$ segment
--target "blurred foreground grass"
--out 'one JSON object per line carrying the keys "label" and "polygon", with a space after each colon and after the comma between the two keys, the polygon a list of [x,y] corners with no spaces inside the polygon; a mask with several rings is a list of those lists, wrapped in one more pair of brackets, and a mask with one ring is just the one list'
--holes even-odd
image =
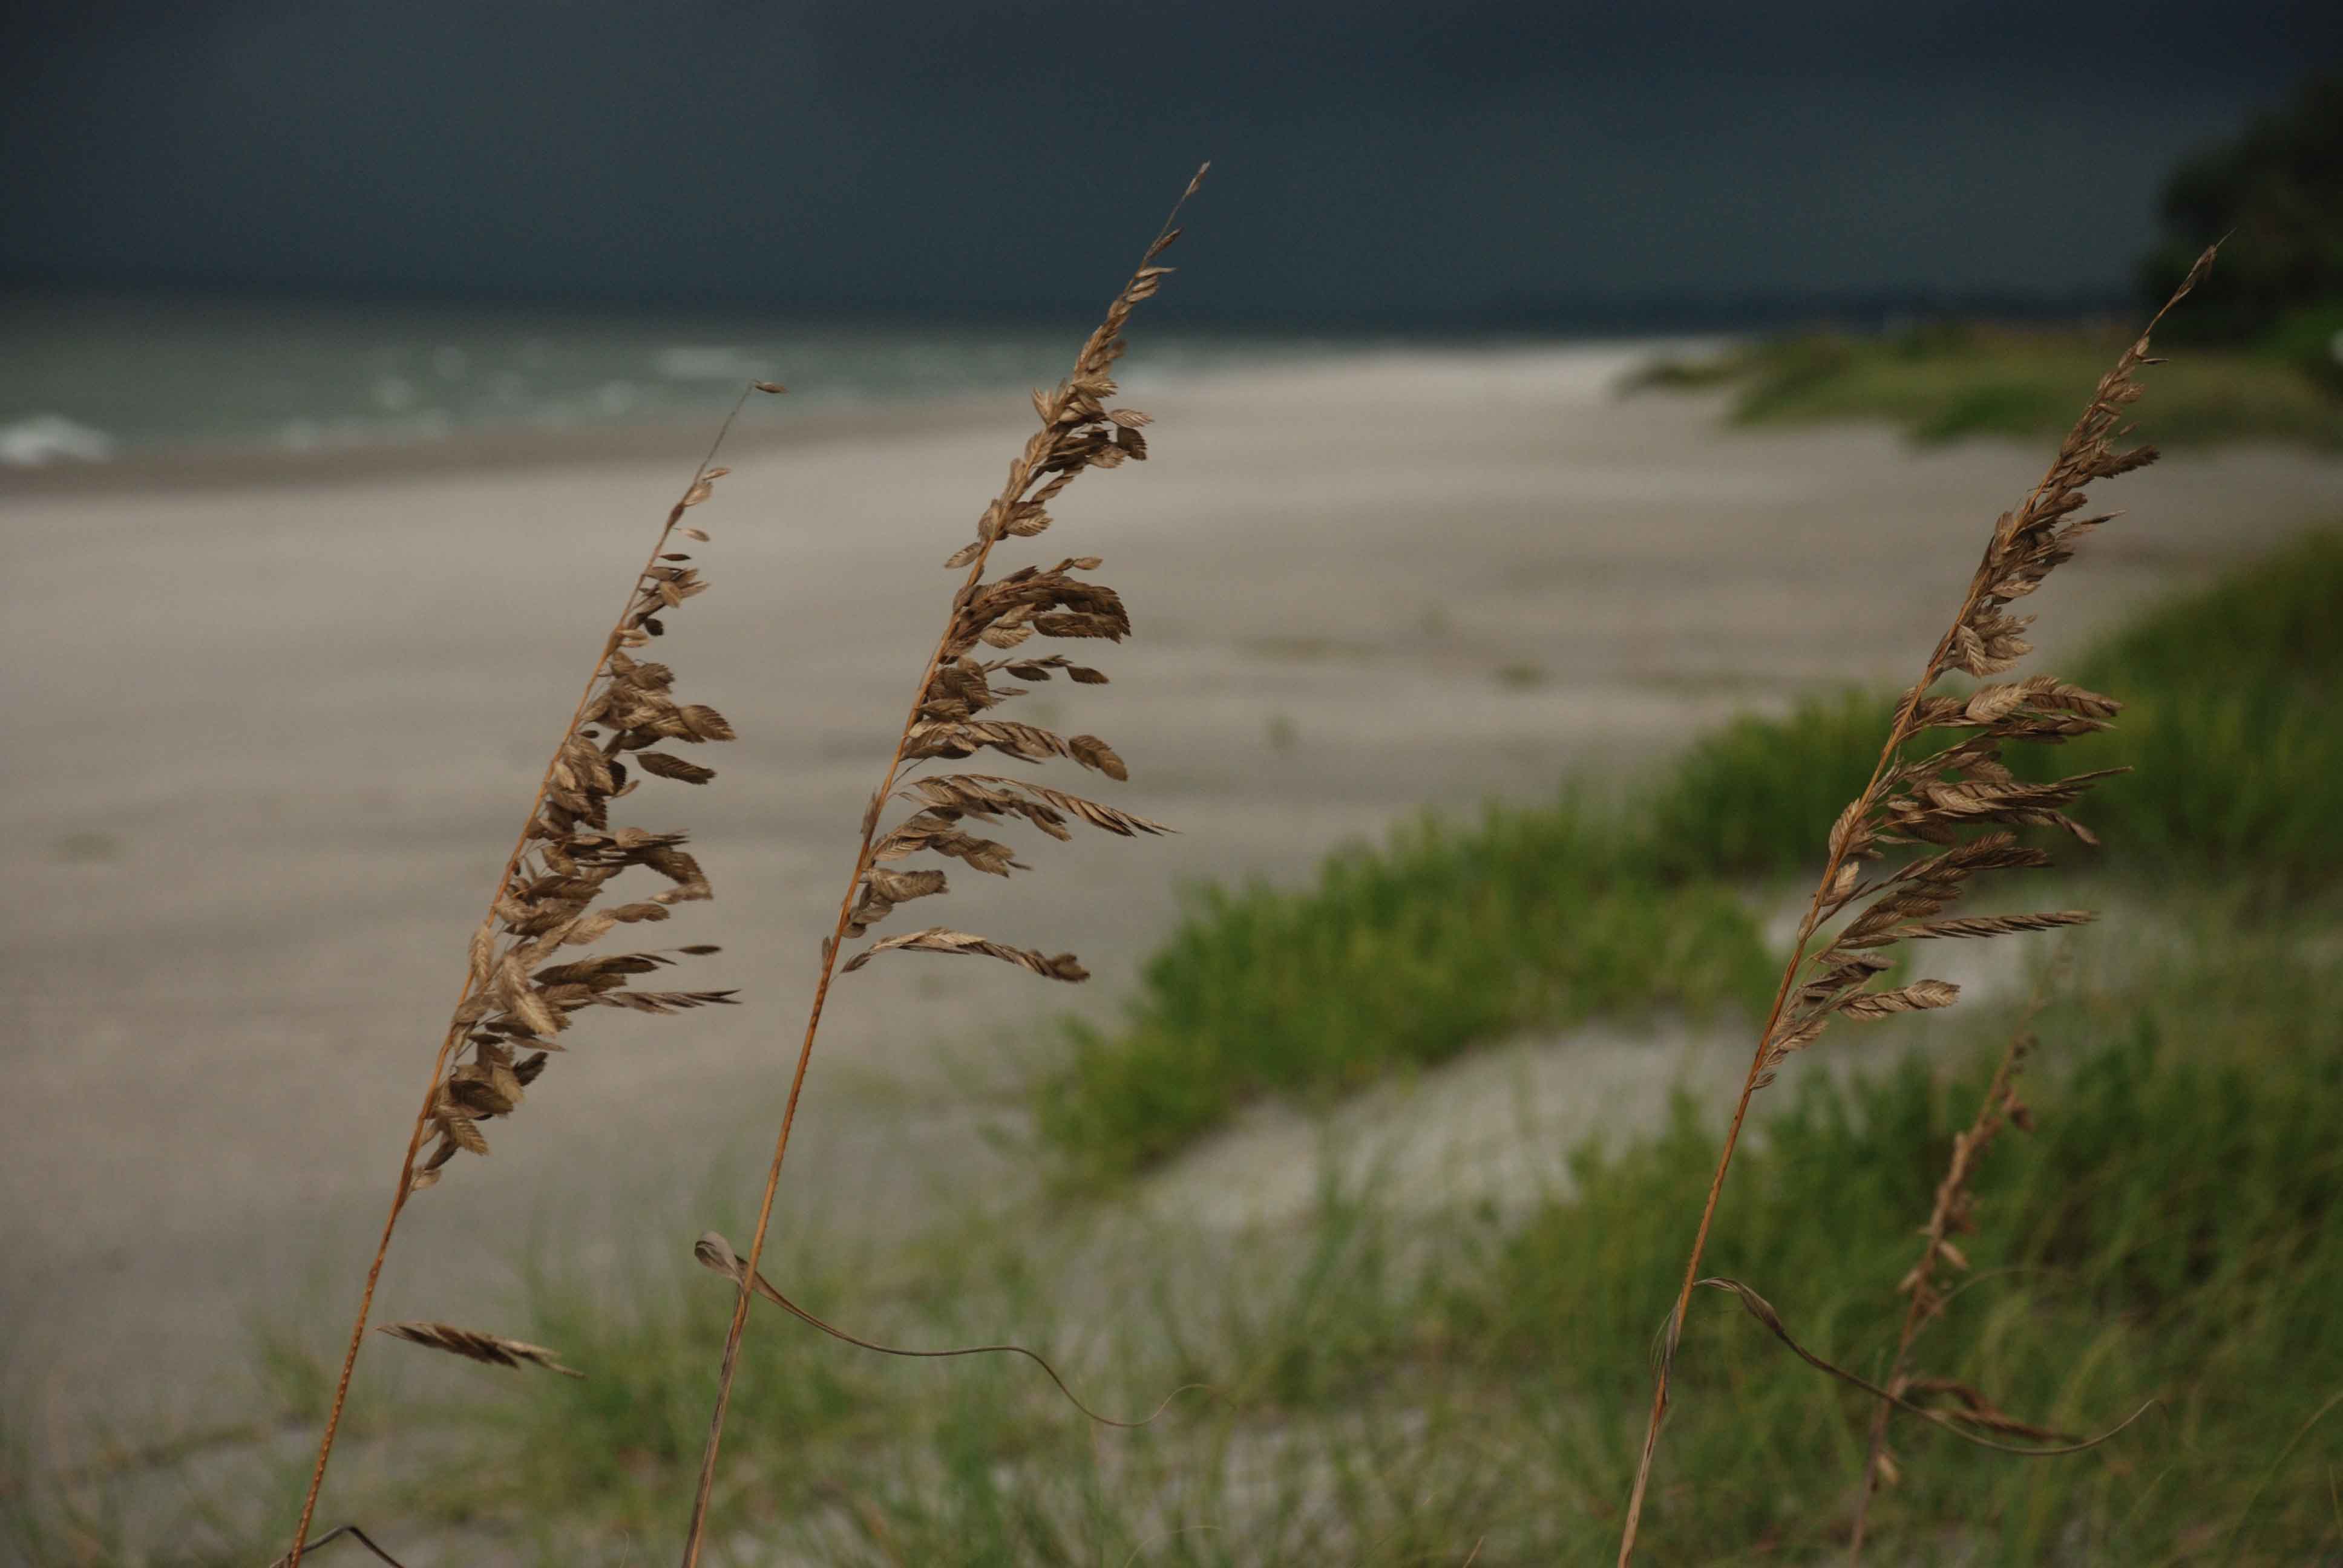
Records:
{"label": "blurred foreground grass", "polygon": [[[1704,1092],[1656,1128],[1544,1157],[1498,1201],[1428,1203],[1396,1180],[1325,1178],[1307,1211],[1279,1223],[1226,1228],[1122,1201],[1036,1201],[946,1218],[928,1243],[879,1254],[850,1237],[799,1227],[769,1271],[808,1305],[869,1335],[911,1346],[1016,1339],[1043,1350],[1094,1405],[1133,1415],[1192,1382],[1146,1431],[1093,1429],[1021,1361],[893,1362],[837,1344],[770,1313],[749,1338],[719,1506],[733,1527],[714,1561],[745,1564],[1396,1564],[1598,1561],[1611,1545],[1649,1393],[1648,1358],[1714,1151],[1718,1095]],[[1918,1369],[1974,1385],[2014,1415],[2077,1433],[2105,1429],[2152,1398],[2157,1410],[2101,1449],[2052,1460],[1985,1452],[1904,1419],[1893,1437],[1904,1480],[1874,1511],[1876,1563],[2308,1564],[2343,1547],[2333,1489],[2343,1465],[2343,1066],[2336,934],[2192,900],[2186,925],[2158,917],[2168,949],[2094,932],[2036,1029],[2044,1044],[2023,1087],[2037,1128],[1998,1143],[1985,1165],[1966,1284],[1920,1341]],[[385,1409],[374,1426],[406,1432],[404,1463],[353,1469],[329,1490],[328,1519],[360,1518],[409,1563],[631,1563],[659,1555],[680,1534],[729,1295],[671,1238],[610,1268],[558,1245],[542,1252],[506,1325],[588,1371],[584,1382],[457,1368],[475,1394]],[[1917,1224],[2011,1020],[1983,1004],[1942,1030],[1927,1057],[1890,1055],[1866,1078],[1805,1062],[1773,1095],[1720,1223],[1713,1266],[1759,1289],[1818,1353],[1875,1374],[1893,1343]],[[1799,1363],[1725,1298],[1703,1295],[1689,1326],[1646,1538],[1653,1562],[1815,1561],[1843,1538],[1868,1414],[1864,1398]],[[60,1550],[21,1496],[13,1510],[28,1561],[261,1563],[277,1546],[207,1526],[136,1555]]]}
{"label": "blurred foreground grass", "polygon": [[[1635,376],[1630,389],[1734,390],[1733,417],[1748,424],[1877,419],[1893,423],[1924,444],[1984,435],[2057,437],[2136,327],[2006,327],[1941,322],[1880,336],[1817,332],[1757,339],[1706,359],[1662,361]],[[2167,447],[2259,438],[2343,447],[2343,364],[2332,360],[2328,337],[2307,332],[2308,322],[2258,349],[2189,347],[2154,371],[2154,411],[2147,435]]]}

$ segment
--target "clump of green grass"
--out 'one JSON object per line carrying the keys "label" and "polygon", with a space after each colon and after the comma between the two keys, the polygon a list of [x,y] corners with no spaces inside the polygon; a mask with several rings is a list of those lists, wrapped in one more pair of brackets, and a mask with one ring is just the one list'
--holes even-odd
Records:
{"label": "clump of green grass", "polygon": [[1576,804],[1541,809],[1491,809],[1475,826],[1457,827],[1428,818],[1400,831],[1383,850],[1358,849],[1328,859],[1314,888],[1199,891],[1182,924],[1148,964],[1126,1023],[1114,1032],[1071,1022],[1071,1057],[1034,1098],[1042,1137],[1090,1171],[1126,1171],[1175,1150],[1251,1099],[1268,1093],[1310,1095],[1355,1087],[1396,1069],[1432,1064],[1508,1030],[1665,1005],[1702,1011],[1725,1002],[1762,1006],[1770,975],[1755,924],[1739,901],[1716,887],[1672,884],[1622,850],[1617,834]]}
{"label": "clump of green grass", "polygon": [[[1986,1388],[2013,1414],[2074,1432],[2106,1428],[2153,1396],[2164,1412],[2088,1455],[2022,1462],[1901,1423],[1905,1481],[1874,1505],[1885,1560],[1990,1543],[1986,1561],[2163,1561],[2189,1546],[2229,1563],[2297,1561],[2343,1540],[2328,1491],[2343,1396],[2343,1234],[2331,1222],[2343,1199],[2343,1026],[2329,1004],[2336,968],[2265,938],[2125,995],[2087,997],[2045,1015],[2046,1068],[2030,1094],[2044,1134],[2006,1140],[1976,1177],[1981,1233],[1962,1240],[1976,1269],[1921,1349],[1922,1370]],[[1894,1342],[1901,1302],[1883,1287],[1909,1265],[1911,1218],[1926,1211],[1956,1130],[1966,1124],[1991,1064],[1984,1052],[1949,1081],[1912,1060],[1871,1081],[1805,1075],[1746,1162],[1710,1266],[1765,1291],[1804,1342],[1841,1364],[1875,1372]],[[1644,1387],[1653,1311],[1682,1266],[1673,1238],[1644,1221],[1695,1201],[1713,1163],[1715,1128],[1686,1101],[1661,1136],[1576,1159],[1578,1190],[1490,1248],[1480,1268],[1457,1273],[1447,1296],[1451,1338],[1571,1381],[1584,1402],[1586,1462],[1614,1463]],[[1837,1541],[1863,1453],[1869,1402],[1819,1378],[1720,1298],[1693,1315],[1677,1362],[1680,1394],[1647,1537],[1669,1561],[1735,1561],[1759,1544],[1818,1552]]]}
{"label": "clump of green grass", "polygon": [[[1819,331],[1760,339],[1702,362],[1663,362],[1638,374],[1632,387],[1682,390],[1735,387],[1734,418],[1744,424],[1792,424],[1857,419],[1887,419],[1924,444],[1979,435],[2029,436],[2063,432],[2127,332],[2088,327],[2009,328],[1962,323],[1936,323],[1881,336]],[[2325,447],[2343,447],[2343,398],[2308,368],[2301,355],[2275,347],[2269,352],[2204,349],[2159,369],[2153,435],[2162,444],[2176,446],[2255,438],[2297,440]]]}
{"label": "clump of green grass", "polygon": [[[2343,534],[2322,533],[2205,589],[2175,598],[2103,641],[2079,661],[2076,679],[2126,703],[2117,729],[2048,757],[2011,757],[2021,773],[2059,764],[2135,769],[2100,788],[2092,811],[2108,864],[2207,875],[2245,875],[2302,891],[2331,879],[2343,859]],[[1785,719],[1744,718],[1695,743],[1665,777],[1652,804],[1652,844],[1666,866],[1728,874],[1777,874],[1818,864],[1830,821],[1866,779],[1894,709],[1894,695],[1854,692],[1810,701]]]}
{"label": "clump of green grass", "polygon": [[1780,872],[1820,864],[1826,830],[1842,809],[1865,788],[1894,717],[1894,699],[1858,689],[1807,699],[1785,719],[1745,715],[1700,738],[1668,767],[1649,806],[1648,839],[1654,859],[1678,873],[1727,876]]}
{"label": "clump of green grass", "polygon": [[[1769,976],[1748,915],[1713,879],[1778,876],[1818,865],[1830,822],[1865,785],[1893,715],[1893,695],[1853,691],[1810,700],[1785,719],[1742,718],[1694,743],[1636,811],[1607,814],[1572,799],[1544,808],[1492,809],[1477,825],[1421,821],[1381,849],[1357,849],[1331,858],[1312,888],[1198,891],[1182,925],[1151,961],[1125,1020],[1114,1029],[1071,1023],[1070,1063],[1041,1081],[1033,1102],[1041,1138],[1077,1170],[1123,1172],[1178,1150],[1253,1098],[1340,1093],[1399,1069],[1434,1063],[1512,1030],[1655,1006],[1764,1005]],[[2066,863],[2207,878],[2242,877],[2288,895],[2318,892],[2343,857],[2343,535],[2322,534],[2207,589],[2176,598],[2102,642],[2080,661],[2077,679],[2127,704],[2115,731],[2009,759],[2028,774],[2130,766],[2095,793],[2092,818],[2108,849],[2064,848]]]}

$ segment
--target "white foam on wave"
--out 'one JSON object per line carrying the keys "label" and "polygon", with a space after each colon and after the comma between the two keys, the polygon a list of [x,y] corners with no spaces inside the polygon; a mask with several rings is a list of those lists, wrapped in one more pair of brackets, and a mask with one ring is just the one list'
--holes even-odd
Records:
{"label": "white foam on wave", "polygon": [[25,467],[40,467],[55,461],[103,462],[115,456],[116,441],[105,432],[58,415],[43,414],[0,427],[0,466]]}

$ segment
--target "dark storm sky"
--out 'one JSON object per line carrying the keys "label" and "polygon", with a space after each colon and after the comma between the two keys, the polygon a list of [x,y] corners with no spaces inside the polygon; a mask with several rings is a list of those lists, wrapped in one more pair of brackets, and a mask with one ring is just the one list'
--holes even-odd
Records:
{"label": "dark storm sky", "polygon": [[719,0],[380,0],[115,5],[84,0],[38,16],[15,6],[0,51],[6,174],[0,277],[17,283],[193,286],[811,309],[1039,309],[1092,296],[1128,257],[1197,160],[1217,164],[1188,248],[1184,301],[1199,316],[1425,319],[1577,294],[1860,288],[2119,288],[2151,228],[2157,184],[2173,158],[2280,98],[2302,69],[2343,57],[2343,5],[1877,0],[1656,0],[1595,6],[1479,0],[1432,6],[1325,0],[747,4]]}

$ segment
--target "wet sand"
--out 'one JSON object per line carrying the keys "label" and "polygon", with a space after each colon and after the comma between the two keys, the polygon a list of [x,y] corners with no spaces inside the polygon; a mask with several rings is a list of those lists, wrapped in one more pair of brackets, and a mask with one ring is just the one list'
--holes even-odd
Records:
{"label": "wet sand", "polygon": [[[0,801],[8,1133],[0,1160],[0,1348],[16,1409],[199,1422],[235,1398],[254,1318],[347,1313],[487,887],[626,580],[705,436],[567,448],[285,465],[258,460],[4,479],[9,734]],[[908,958],[840,981],[792,1153],[781,1221],[885,1233],[1015,1172],[985,1140],[1060,1007],[1111,1010],[1193,878],[1300,877],[1323,851],[1420,809],[1546,796],[1571,771],[1618,780],[1724,715],[1843,681],[1894,682],[1924,655],[1994,516],[2038,476],[2046,449],[1993,441],[1916,453],[1884,428],[1738,432],[1704,399],[1613,397],[1617,354],[1406,354],[1182,386],[1149,397],[1154,460],[1082,480],[1036,555],[1100,553],[1139,630],[1099,658],[1113,686],[1041,690],[1012,715],[1105,736],[1132,773],[1108,799],[1181,829],[1173,839],[1033,844],[1034,873],[1006,885],[960,877],[943,919],[1012,942],[1080,951],[1096,977],[1079,992],[975,962]],[[659,934],[725,944],[689,983],[743,988],[743,1006],[669,1020],[591,1019],[512,1121],[410,1213],[386,1278],[378,1317],[450,1317],[505,1289],[533,1226],[586,1233],[672,1211],[709,1181],[753,1190],[858,819],[954,581],[938,563],[966,537],[1031,415],[1012,400],[794,424],[786,399],[757,404],[706,523],[712,591],[679,614],[660,653],[740,730],[706,791],[660,784],[626,803],[632,821],[690,829],[719,890]],[[2035,602],[2054,656],[2147,599],[2343,518],[2343,462],[2241,447],[2170,460],[2101,498],[2130,509]]]}

